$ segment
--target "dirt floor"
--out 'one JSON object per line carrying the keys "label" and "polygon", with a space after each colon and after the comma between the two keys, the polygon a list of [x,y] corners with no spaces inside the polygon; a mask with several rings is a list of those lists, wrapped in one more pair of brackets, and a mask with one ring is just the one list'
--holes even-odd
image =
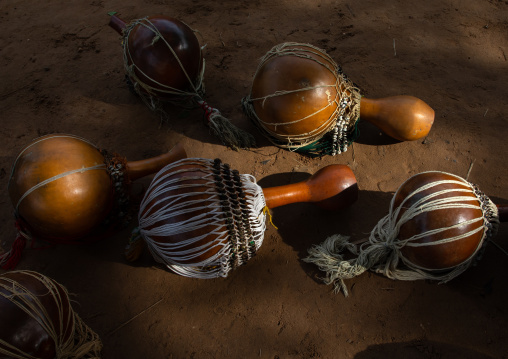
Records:
{"label": "dirt floor", "polygon": [[[253,174],[264,187],[295,182],[331,163],[347,164],[355,173],[360,189],[359,200],[344,212],[327,212],[310,204],[294,204],[272,210],[277,229],[268,224],[263,245],[255,258],[223,279],[203,280],[181,277],[166,270],[146,252],[138,263],[128,264],[122,252],[136,221],[92,244],[55,246],[44,250],[26,249],[17,269],[32,269],[55,279],[76,294],[75,309],[104,342],[103,358],[508,358],[508,260],[506,252],[491,244],[479,264],[445,285],[428,281],[402,282],[368,272],[348,282],[351,297],[346,298],[318,280],[322,274],[315,266],[303,262],[309,247],[338,232],[362,240],[388,211],[390,199],[401,183],[414,174],[433,169],[467,177],[497,203],[508,203],[506,154],[508,147],[508,1],[486,0],[364,1],[319,0],[189,1],[51,0],[47,1],[3,0],[0,4],[0,20],[4,29],[0,37],[0,109],[1,113],[0,180],[1,246],[8,249],[16,236],[12,206],[6,189],[12,164],[20,150],[38,136],[56,132],[75,134],[135,161],[165,152],[181,140],[190,157],[219,158],[241,172]],[[396,143],[369,123],[360,122],[360,137],[345,154],[314,159],[273,147],[244,115],[239,102],[248,94],[259,59],[275,44],[291,41],[309,43],[326,50],[370,99],[396,95],[413,95],[427,102],[437,113],[431,133],[423,140]],[[258,148],[236,152],[223,146],[203,124],[200,108],[180,117],[177,107],[169,123],[164,123],[130,92],[125,82],[119,35],[108,26],[110,10],[126,21],[160,13],[180,19],[198,31],[207,65],[205,75],[208,102],[257,139]],[[508,252],[508,225],[502,224],[495,243]],[[138,180],[132,187],[133,199],[139,199],[151,178]]]}

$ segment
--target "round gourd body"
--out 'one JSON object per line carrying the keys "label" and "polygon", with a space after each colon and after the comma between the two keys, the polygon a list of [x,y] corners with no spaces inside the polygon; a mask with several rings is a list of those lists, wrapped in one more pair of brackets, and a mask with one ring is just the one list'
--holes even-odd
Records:
{"label": "round gourd body", "polygon": [[[338,95],[336,85],[337,81],[336,66],[317,49],[301,45],[294,47],[294,53],[290,52],[281,56],[274,56],[267,60],[258,70],[253,81],[251,96],[254,110],[259,120],[259,125],[270,133],[277,136],[297,139],[307,137],[314,137],[318,138],[329,130],[334,121],[333,115],[337,109],[338,104],[337,99]],[[271,96],[286,91],[290,93]]]}
{"label": "round gourd body", "polygon": [[[153,88],[152,94],[163,99],[175,98],[175,94],[166,93],[170,88],[182,91],[193,91],[193,87],[200,75],[202,67],[202,56],[199,42],[192,29],[182,22],[176,19],[160,15],[156,15],[141,20],[129,30],[125,52],[128,66],[134,65],[133,70],[139,81],[148,86]],[[162,38],[154,31],[153,27],[161,34]],[[130,78],[133,83],[137,82],[134,78]]]}
{"label": "round gourd body", "polygon": [[71,135],[48,135],[37,139],[21,151],[12,168],[12,173],[9,183],[9,195],[17,214],[25,223],[32,234],[44,238],[63,240],[73,240],[86,236],[106,218],[113,205],[113,185],[104,163],[104,158],[100,151],[87,141]]}
{"label": "round gourd body", "polygon": [[[67,341],[72,333],[74,317],[71,312],[71,307],[67,293],[62,286],[48,278],[33,272],[20,271],[16,272],[8,272],[0,275],[0,339],[22,352],[28,354],[32,357],[44,359],[52,359],[56,357],[58,343],[56,343],[50,333],[42,326],[40,321],[52,323],[57,336],[61,336],[61,342]],[[45,281],[51,280],[51,285],[55,290],[55,295],[59,298],[58,300],[51,294]],[[22,296],[23,300],[27,300],[31,304],[24,304],[17,296]],[[0,349],[8,349],[0,343]],[[29,310],[33,315],[28,314],[25,310]],[[38,304],[32,297],[37,297]],[[14,303],[22,303],[21,307]],[[12,296],[8,299],[4,296]],[[21,291],[19,286],[24,287]],[[16,283],[14,287],[12,281]],[[3,285],[10,289],[5,289]]]}
{"label": "round gourd body", "polygon": [[[416,243],[425,243],[429,245],[414,247],[406,245],[400,251],[403,257],[413,264],[428,270],[443,270],[453,268],[471,258],[477,251],[482,243],[484,228],[463,238],[451,242],[432,245],[437,241],[463,235],[484,226],[484,222],[480,220],[473,223],[459,225],[473,219],[483,218],[483,213],[481,209],[465,208],[449,208],[420,213],[401,226],[398,239],[403,240],[408,239],[415,235],[436,229],[447,228],[456,225],[460,226],[445,231],[429,235],[414,241]],[[455,191],[438,195],[431,200],[458,196],[471,198],[460,203],[480,206],[480,202],[468,184],[464,180],[464,184],[446,183],[432,187],[414,195],[405,202],[399,216],[403,214],[405,209],[429,194],[448,189],[461,190],[468,190],[464,192]],[[458,177],[440,172],[424,172],[409,179],[396,192],[393,207],[397,208],[406,197],[414,191],[432,182],[446,180],[461,181]]]}
{"label": "round gourd body", "polygon": [[155,259],[167,265],[169,269],[181,275],[201,278],[226,277],[229,271],[244,264],[251,258],[262,243],[265,227],[265,216],[263,211],[265,203],[261,187],[256,184],[253,176],[240,174],[219,160],[189,158],[170,164],[157,173],[145,194],[140,206],[139,218],[139,231]]}
{"label": "round gourd body", "polygon": [[[204,224],[189,230],[172,232],[169,236],[168,232],[162,231],[157,235],[151,235],[150,238],[161,245],[169,244],[177,246],[177,251],[185,252],[186,256],[170,256],[170,261],[177,265],[187,265],[205,262],[216,254],[227,241],[227,236],[221,236],[217,234],[226,231],[226,217],[215,217],[212,223],[206,219],[215,215],[207,208],[203,208],[203,203],[219,203],[219,194],[207,185],[210,181],[205,179],[206,169],[197,165],[182,164],[161,170],[157,175],[158,179],[164,177],[159,186],[151,186],[144,197],[150,199],[143,204],[140,213],[140,218],[149,218],[166,206],[171,206],[176,212],[180,207],[185,207],[183,213],[161,218],[146,225],[141,222],[140,229],[147,231],[164,228],[166,226],[183,227],[183,224],[194,218],[202,218]],[[154,197],[149,197],[154,193],[165,187],[165,183],[169,183],[174,181],[179,183],[177,187],[162,191]],[[185,242],[192,238],[200,238],[198,241],[186,245]]]}

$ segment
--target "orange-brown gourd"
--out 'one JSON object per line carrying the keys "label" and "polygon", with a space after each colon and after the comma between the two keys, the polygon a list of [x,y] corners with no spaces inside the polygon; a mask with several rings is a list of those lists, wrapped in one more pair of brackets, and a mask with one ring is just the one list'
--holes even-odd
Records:
{"label": "orange-brown gourd", "polygon": [[167,265],[172,270],[179,274],[203,278],[226,276],[229,270],[245,263],[261,245],[265,227],[265,207],[273,208],[296,202],[314,202],[326,209],[335,210],[344,209],[356,201],[358,191],[355,177],[349,167],[342,165],[331,165],[322,169],[306,181],[300,183],[264,189],[259,188],[252,176],[240,174],[218,160],[196,159],[186,159],[167,166],[156,175],[147,191],[140,207],[139,224],[140,233],[147,243],[155,259]]}
{"label": "orange-brown gourd", "polygon": [[412,141],[420,139],[428,135],[433,124],[435,115],[434,110],[423,101],[415,97],[411,96],[400,95],[378,99],[370,99],[363,97],[360,103],[360,119],[370,122],[382,130],[383,132],[391,137],[400,141]]}
{"label": "orange-brown gourd", "polygon": [[358,189],[356,179],[351,169],[345,165],[335,164],[324,167],[319,170],[307,180],[293,184],[273,187],[263,189],[266,204],[269,209],[293,203],[311,202],[322,208],[329,210],[342,210],[353,204],[358,199]]}
{"label": "orange-brown gourd", "polygon": [[258,117],[264,122],[260,124],[269,131],[290,138],[304,136],[320,136],[329,130],[329,126],[335,120],[331,117],[338,104],[329,102],[337,97],[337,90],[334,86],[321,88],[319,86],[333,85],[336,81],[336,75],[334,71],[334,65],[329,59],[323,58],[319,55],[319,51],[311,48],[306,54],[311,59],[294,56],[287,56],[273,57],[259,69],[253,81],[251,96],[256,99],[282,91],[292,92],[284,95],[253,102],[253,106]]}
{"label": "orange-brown gourd", "polygon": [[[244,109],[249,117],[255,122],[273,143],[281,147],[310,153],[309,145],[324,140],[324,135],[329,135],[327,142],[337,141],[342,135],[336,127],[339,124],[349,136],[340,145],[347,147],[346,143],[355,139],[352,134],[359,118],[375,125],[388,135],[400,141],[413,141],[427,136],[434,122],[434,110],[421,100],[412,96],[397,96],[375,99],[361,97],[359,91],[343,73],[339,66],[323,50],[307,44],[289,43],[279,45],[270,50],[262,61],[254,77],[251,92],[248,98],[244,99]],[[251,103],[253,113],[248,109]],[[332,151],[327,148],[318,151]]]}
{"label": "orange-brown gourd", "polygon": [[[55,134],[38,138],[22,150],[13,165],[9,186],[9,194],[16,213],[28,228],[31,235],[48,239],[73,240],[84,237],[105,220],[112,208],[115,188],[112,178],[111,166],[115,164],[108,161],[101,152],[91,143],[76,136],[63,134]],[[124,174],[126,181],[133,180],[157,171],[172,161],[185,157],[185,150],[179,145],[168,153],[151,159],[124,163],[118,162],[123,168],[115,168]]]}
{"label": "orange-brown gourd", "polygon": [[86,326],[73,310],[66,289],[55,281],[38,273],[31,271],[16,271],[0,274],[0,358],[7,358],[19,357],[28,358],[53,359],[64,353],[71,357],[79,353],[79,357],[99,357],[102,346],[98,336]]}
{"label": "orange-brown gourd", "polygon": [[[194,32],[185,24],[177,19],[161,15],[154,15],[143,19],[143,24],[150,26],[144,26],[140,23],[133,26],[129,33],[126,45],[127,66],[134,65],[130,80],[134,83],[138,82],[153,88],[151,94],[163,99],[170,99],[175,97],[175,93],[168,93],[168,88],[193,92],[193,86],[197,83],[202,66],[202,56],[199,42]],[[114,14],[110,20],[110,26],[122,35],[129,25]],[[153,29],[161,34],[162,38],[155,33]]]}

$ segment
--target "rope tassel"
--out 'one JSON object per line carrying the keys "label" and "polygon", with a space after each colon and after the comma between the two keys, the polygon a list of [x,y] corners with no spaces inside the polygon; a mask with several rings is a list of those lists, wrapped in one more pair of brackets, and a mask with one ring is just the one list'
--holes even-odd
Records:
{"label": "rope tassel", "polygon": [[240,129],[231,123],[230,120],[223,116],[218,109],[211,107],[209,104],[202,100],[197,100],[197,102],[204,111],[207,122],[216,137],[217,136],[222,142],[222,143],[237,151],[240,148],[249,148],[255,146],[255,140],[252,135]]}

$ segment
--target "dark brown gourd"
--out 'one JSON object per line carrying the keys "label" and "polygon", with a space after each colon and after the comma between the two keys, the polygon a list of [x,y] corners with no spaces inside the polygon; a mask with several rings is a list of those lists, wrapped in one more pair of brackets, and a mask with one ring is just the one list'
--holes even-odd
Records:
{"label": "dark brown gourd", "polygon": [[78,357],[99,357],[102,345],[97,335],[83,323],[77,314],[73,311],[67,291],[64,287],[55,281],[36,272],[30,271],[14,271],[0,275],[0,358],[12,358],[15,354],[32,358],[51,359],[58,357]]}
{"label": "dark brown gourd", "polygon": [[[388,214],[380,220],[371,232],[369,238],[350,243],[349,237],[338,234],[328,237],[324,242],[309,249],[309,256],[303,260],[315,264],[327,274],[324,280],[327,284],[334,283],[336,291],[343,291],[347,297],[348,293],[344,280],[353,278],[368,270],[381,273],[391,279],[406,280],[432,279],[446,282],[461,274],[481,257],[485,245],[496,235],[499,223],[507,220],[507,206],[494,204],[477,186],[456,175],[443,172],[431,171],[416,174],[403,183],[398,189],[392,199]],[[345,257],[347,251],[353,255]]]}
{"label": "dark brown gourd", "polygon": [[144,18],[135,20],[128,24],[115,15],[112,14],[109,25],[122,36],[123,60],[126,74],[132,89],[150,109],[166,119],[170,117],[165,108],[165,104],[179,105],[186,108],[201,107],[204,112],[205,121],[215,135],[226,145],[235,150],[255,146],[254,136],[241,130],[234,125],[215,108],[209,105],[204,98],[204,77],[205,63],[199,42],[193,30],[180,20],[162,15],[149,16]]}
{"label": "dark brown gourd", "polygon": [[[56,354],[56,344],[49,334],[39,323],[10,300],[0,296],[0,311],[2,318],[0,321],[0,338],[17,348],[38,358],[54,358]],[[59,311],[57,304],[45,285],[34,277],[18,272],[1,274],[0,279],[0,283],[6,283],[5,278],[11,278],[26,288],[28,292],[35,294],[38,298],[51,321],[58,331],[65,334],[64,341],[70,336],[70,327],[71,323],[67,322],[62,323],[64,327],[60,327],[59,318]],[[62,311],[64,319],[69,317],[70,303],[64,300],[62,304]],[[58,294],[65,298],[66,294],[61,286],[57,285]],[[6,293],[6,290],[0,289],[1,292]],[[23,331],[25,335],[20,336]]]}
{"label": "dark brown gourd", "polygon": [[[132,83],[140,82],[154,88],[154,92],[152,94],[162,99],[174,99],[177,95],[166,92],[168,87],[182,91],[193,91],[193,87],[197,82],[202,66],[202,56],[199,42],[193,30],[177,19],[161,15],[147,16],[147,22],[151,23],[161,34],[162,38],[158,37],[151,29],[141,25],[135,25],[130,32],[127,45],[127,65],[131,67],[134,63],[133,71],[137,79],[131,78]],[[116,15],[111,15],[110,26],[121,35],[128,25]]]}
{"label": "dark brown gourd", "polygon": [[[440,270],[454,267],[469,259],[478,249],[482,242],[484,234],[483,221],[479,221],[474,223],[466,224],[413,241],[417,243],[426,243],[431,245],[418,247],[406,246],[401,248],[402,255],[410,262],[420,267],[430,270]],[[440,209],[419,214],[401,226],[398,239],[403,240],[408,239],[417,234],[439,229],[447,228],[474,219],[483,218],[483,213],[481,209],[465,208],[449,208],[447,209]],[[466,184],[444,183],[420,192],[414,195],[405,202],[403,207],[409,207],[424,197],[442,190],[459,190],[436,196],[432,200],[443,199],[458,196],[470,197],[470,200],[461,203],[481,206],[480,202],[476,196]],[[411,178],[400,187],[396,193],[393,205],[396,209],[410,193],[432,182],[444,180],[457,180],[457,177],[441,172],[425,172]],[[477,229],[479,231],[464,238],[448,243],[432,245],[432,243],[448,238],[464,235]],[[405,213],[403,208],[399,215]]]}

